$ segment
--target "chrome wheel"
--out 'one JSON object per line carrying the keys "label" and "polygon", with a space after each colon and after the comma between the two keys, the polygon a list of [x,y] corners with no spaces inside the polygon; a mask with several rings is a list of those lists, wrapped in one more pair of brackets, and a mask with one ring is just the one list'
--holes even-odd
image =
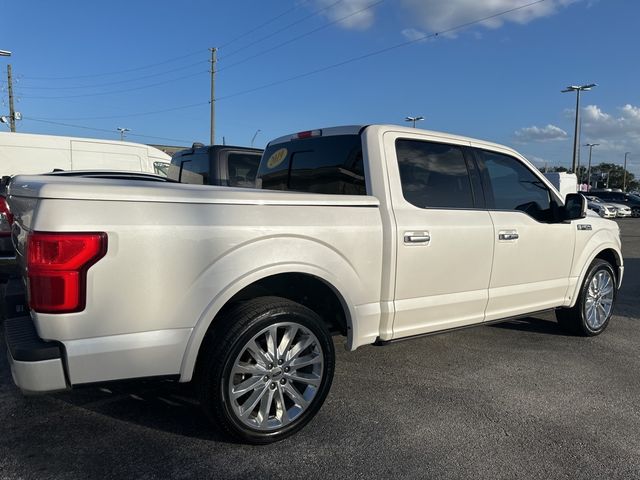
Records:
{"label": "chrome wheel", "polygon": [[255,430],[268,431],[282,428],[300,417],[314,400],[322,382],[324,370],[324,357],[318,338],[307,328],[297,323],[284,322],[272,325],[263,329],[244,345],[232,365],[228,383],[228,394],[233,413],[241,423]]}
{"label": "chrome wheel", "polygon": [[611,274],[608,270],[599,270],[593,277],[590,282],[585,298],[584,311],[584,317],[588,327],[594,330],[598,330],[606,322],[610,315],[613,307],[614,295],[614,280]]}

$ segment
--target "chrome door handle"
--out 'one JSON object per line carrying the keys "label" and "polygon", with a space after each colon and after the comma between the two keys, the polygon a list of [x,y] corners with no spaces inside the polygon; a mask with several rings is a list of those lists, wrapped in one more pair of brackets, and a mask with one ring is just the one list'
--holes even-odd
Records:
{"label": "chrome door handle", "polygon": [[425,231],[418,232],[404,232],[404,244],[420,244],[424,245],[429,243],[431,239],[429,232]]}
{"label": "chrome door handle", "polygon": [[500,231],[498,237],[499,241],[507,241],[516,240],[519,238],[519,234],[514,230],[505,231],[507,230],[503,231]]}

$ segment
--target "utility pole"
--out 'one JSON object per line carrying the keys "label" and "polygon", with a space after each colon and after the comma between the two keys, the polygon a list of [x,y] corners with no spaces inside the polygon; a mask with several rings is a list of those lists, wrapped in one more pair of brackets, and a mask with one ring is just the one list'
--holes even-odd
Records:
{"label": "utility pole", "polygon": [[14,105],[14,101],[12,79],[12,73],[11,64],[7,64],[8,88],[9,101],[10,119],[10,131],[15,133],[16,129],[16,119]]}
{"label": "utility pole", "polygon": [[215,72],[216,62],[217,48],[213,47],[215,48],[210,48],[211,54],[211,71],[210,69],[211,77],[211,82],[210,105],[210,143],[212,146],[215,142]]}
{"label": "utility pole", "polygon": [[627,168],[627,156],[631,153],[629,152],[625,152],[624,163],[623,182],[623,192],[626,192],[626,186]]}

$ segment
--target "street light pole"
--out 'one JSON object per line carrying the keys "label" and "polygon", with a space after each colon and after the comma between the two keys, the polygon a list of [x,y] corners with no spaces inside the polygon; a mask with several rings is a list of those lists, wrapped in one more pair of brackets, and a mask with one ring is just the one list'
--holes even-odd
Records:
{"label": "street light pole", "polygon": [[257,129],[251,140],[251,147],[255,146],[254,145],[254,142],[257,136],[261,131],[260,129]]}
{"label": "street light pole", "polygon": [[624,163],[623,182],[623,192],[626,192],[626,185],[627,167],[627,156],[631,153],[629,152],[625,152]]}
{"label": "street light pole", "polygon": [[118,127],[117,130],[118,131],[120,132],[120,140],[123,141],[126,135],[126,132],[132,131],[130,129],[126,128]]}
{"label": "street light pole", "polygon": [[406,122],[412,122],[413,129],[414,127],[415,129],[416,123],[417,121],[421,121],[425,119],[424,118],[423,116],[409,116],[405,117],[405,119]]}
{"label": "street light pole", "polygon": [[588,143],[584,145],[588,147],[589,147],[589,157],[587,175],[587,182],[588,188],[587,186],[587,191],[591,191],[591,166],[592,150],[594,146],[599,146],[599,144],[594,144]]}
{"label": "street light pole", "polygon": [[598,85],[594,83],[592,84],[583,85],[575,86],[576,85],[569,86],[564,90],[560,91],[563,93],[575,91],[576,93],[576,113],[575,117],[574,138],[573,152],[572,167],[572,172],[576,174],[576,166],[578,161],[579,151],[578,147],[579,143],[579,119],[580,97],[580,91],[588,91]]}

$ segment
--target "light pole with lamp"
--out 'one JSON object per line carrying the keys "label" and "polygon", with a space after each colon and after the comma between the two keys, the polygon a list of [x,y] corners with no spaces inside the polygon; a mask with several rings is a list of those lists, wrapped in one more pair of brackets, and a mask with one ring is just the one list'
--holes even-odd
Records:
{"label": "light pole with lamp", "polygon": [[583,146],[585,146],[589,147],[589,157],[587,175],[587,191],[590,191],[591,187],[591,166],[592,150],[594,146],[598,146],[601,144],[596,144],[588,143]]}
{"label": "light pole with lamp", "polygon": [[598,84],[593,83],[591,84],[576,86],[575,85],[569,86],[564,90],[560,91],[563,93],[575,91],[576,93],[576,114],[575,118],[574,139],[573,151],[572,168],[572,172],[576,174],[576,166],[579,153],[578,144],[579,146],[579,119],[580,97],[580,91],[589,91]]}
{"label": "light pole with lamp", "polygon": [[131,130],[127,128],[118,127],[116,130],[120,132],[120,140],[123,142],[127,132],[130,132]]}
{"label": "light pole with lamp", "polygon": [[625,152],[624,162],[623,181],[623,192],[626,192],[626,185],[627,167],[627,159],[628,155],[632,152]]}
{"label": "light pole with lamp", "polygon": [[425,119],[424,118],[423,116],[409,116],[405,117],[405,119],[406,122],[412,122],[413,129],[414,127],[415,129],[416,123],[417,121],[421,121]]}
{"label": "light pole with lamp", "polygon": [[260,129],[257,129],[251,140],[251,147],[255,146],[254,145],[254,142],[257,136],[261,131]]}

